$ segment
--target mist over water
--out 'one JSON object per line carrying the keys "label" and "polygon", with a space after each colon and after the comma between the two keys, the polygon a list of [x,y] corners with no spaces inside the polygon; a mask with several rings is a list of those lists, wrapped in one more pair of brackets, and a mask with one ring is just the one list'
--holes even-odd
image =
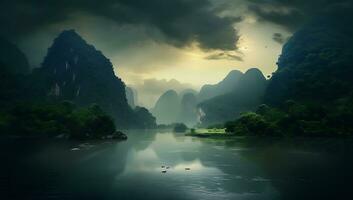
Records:
{"label": "mist over water", "polygon": [[1,139],[1,195],[1,199],[46,199],[50,198],[67,199],[172,199],[180,200],[193,199],[317,199],[335,198],[339,194],[343,196],[350,195],[349,188],[352,178],[351,168],[353,163],[351,141],[336,139],[315,139],[309,142],[299,138],[295,139],[278,139],[270,138],[262,140],[253,138],[215,139],[205,139],[188,137],[170,132],[163,133],[155,131],[128,131],[129,140],[125,142],[101,142],[81,143],[63,140],[41,140]]}

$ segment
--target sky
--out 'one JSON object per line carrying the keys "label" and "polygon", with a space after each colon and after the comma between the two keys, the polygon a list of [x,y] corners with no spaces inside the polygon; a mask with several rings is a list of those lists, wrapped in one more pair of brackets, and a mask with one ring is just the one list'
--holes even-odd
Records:
{"label": "sky", "polygon": [[140,105],[151,108],[159,96],[168,89],[174,89],[178,92],[188,88],[198,90],[205,84],[213,84],[219,82],[232,70],[239,70],[245,72],[248,68],[258,67],[266,77],[276,70],[276,63],[283,45],[293,33],[315,16],[324,14],[328,11],[340,7],[352,7],[352,1],[346,0],[199,0],[68,0],[0,0],[0,22],[3,27],[0,32],[1,36],[7,38],[17,44],[27,56],[32,67],[39,67],[48,48],[54,39],[63,29],[75,29],[88,43],[92,44],[111,60],[114,66],[115,73],[129,86],[137,90]]}

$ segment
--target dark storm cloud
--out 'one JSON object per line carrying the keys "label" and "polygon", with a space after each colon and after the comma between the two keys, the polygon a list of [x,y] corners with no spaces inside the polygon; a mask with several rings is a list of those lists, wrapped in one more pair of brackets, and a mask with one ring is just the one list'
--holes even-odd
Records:
{"label": "dark storm cloud", "polygon": [[[280,25],[284,27],[289,31],[293,31],[298,27],[304,23],[306,19],[306,15],[301,12],[297,10],[286,10],[286,11],[279,9],[275,8],[267,9],[258,5],[251,5],[248,9],[255,13],[259,17],[260,21],[269,21]],[[286,8],[281,8],[284,9]]]}
{"label": "dark storm cloud", "polygon": [[259,17],[260,21],[266,21],[274,23],[282,26],[288,30],[292,32],[308,21],[314,17],[319,16],[326,15],[340,9],[351,10],[346,12],[353,12],[352,7],[353,9],[353,0],[248,0],[249,4],[248,6],[249,10]]}
{"label": "dark storm cloud", "polygon": [[287,38],[280,33],[274,33],[272,39],[278,43],[281,44],[283,44],[289,39]]}
{"label": "dark storm cloud", "polygon": [[243,61],[243,55],[237,55],[227,52],[222,52],[218,53],[212,54],[206,57],[205,58],[205,59],[212,60],[219,60],[223,59],[230,60]]}
{"label": "dark storm cloud", "polygon": [[208,0],[132,0],[33,0],[2,0],[0,3],[0,22],[2,25],[2,34],[6,36],[11,36],[15,38],[23,36],[51,25],[60,23],[69,20],[75,15],[79,14],[83,15],[104,17],[119,24],[142,25],[158,29],[165,37],[167,42],[179,47],[187,45],[195,41],[205,50],[212,49],[231,50],[236,49],[236,44],[239,38],[238,33],[233,29],[233,24],[242,20],[238,17],[219,17]]}

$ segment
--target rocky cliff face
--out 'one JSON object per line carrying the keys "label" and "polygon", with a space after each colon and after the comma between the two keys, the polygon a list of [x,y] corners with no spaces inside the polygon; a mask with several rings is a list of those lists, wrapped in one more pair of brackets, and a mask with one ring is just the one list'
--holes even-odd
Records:
{"label": "rocky cliff face", "polygon": [[129,105],[131,108],[135,108],[136,106],[136,95],[134,90],[130,87],[127,87],[125,88],[127,101]]}
{"label": "rocky cliff face", "polygon": [[52,100],[70,100],[80,106],[86,106],[94,103],[99,105],[102,109],[113,117],[118,127],[130,127],[134,117],[134,114],[127,101],[125,91],[125,85],[119,77],[115,76],[112,64],[100,51],[96,50],[94,46],[90,45],[84,40],[73,30],[68,30],[61,33],[54,41],[52,45],[49,49],[41,68],[37,69],[35,73],[35,79],[42,84],[41,89],[42,94]]}

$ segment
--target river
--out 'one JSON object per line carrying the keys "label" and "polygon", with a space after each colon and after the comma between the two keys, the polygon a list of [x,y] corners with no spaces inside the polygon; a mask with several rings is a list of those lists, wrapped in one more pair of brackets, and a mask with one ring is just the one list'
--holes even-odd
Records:
{"label": "river", "polygon": [[218,139],[189,137],[179,134],[169,132],[147,131],[131,131],[127,133],[129,140],[120,142],[91,142],[87,143],[55,139],[18,139],[0,138],[0,145],[0,199],[80,199],[157,200],[194,200],[237,199],[241,200],[256,199],[262,200],[273,199],[294,199],[298,200],[309,199],[352,199],[353,171],[353,144],[351,139],[305,138],[277,139],[273,138],[250,138]]}

